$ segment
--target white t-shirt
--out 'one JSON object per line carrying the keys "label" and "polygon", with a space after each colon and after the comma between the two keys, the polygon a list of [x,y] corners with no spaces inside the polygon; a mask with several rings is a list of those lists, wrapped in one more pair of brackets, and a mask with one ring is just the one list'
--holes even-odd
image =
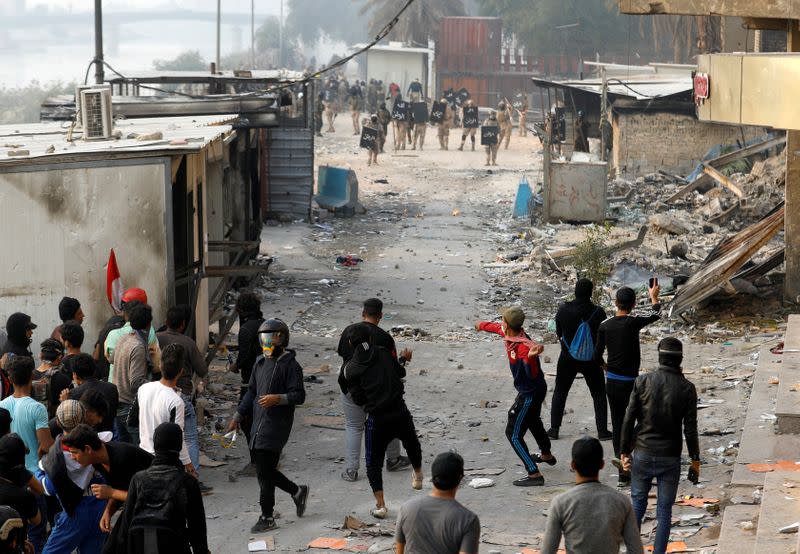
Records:
{"label": "white t-shirt", "polygon": [[[168,387],[157,381],[144,384],[139,388],[137,395],[139,406],[139,426],[140,442],[139,447],[154,455],[154,447],[153,438],[155,430],[161,423],[174,422],[184,431],[184,401],[175,389]],[[180,455],[181,462],[185,465],[190,464],[190,459],[184,433],[184,439]],[[174,409],[174,419],[171,415]]]}

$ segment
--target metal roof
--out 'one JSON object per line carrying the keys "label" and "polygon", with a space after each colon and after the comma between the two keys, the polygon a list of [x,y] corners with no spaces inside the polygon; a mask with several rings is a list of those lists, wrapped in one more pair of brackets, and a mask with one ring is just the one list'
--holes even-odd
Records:
{"label": "metal roof", "polygon": [[[167,151],[171,153],[200,151],[216,139],[229,135],[232,131],[231,123],[237,119],[238,115],[216,115],[212,116],[147,118],[130,120],[118,119],[114,121],[114,132],[120,134],[120,139],[83,141],[79,130],[74,130],[71,143],[67,141],[70,125],[65,122],[53,122],[29,124],[12,124],[0,126],[0,168],[31,161],[71,161],[77,158],[87,158],[116,156],[125,157],[154,155]],[[128,137],[134,134],[150,134],[161,131],[163,138],[158,140],[140,140]],[[9,156],[11,151],[28,151],[28,154]]]}
{"label": "metal roof", "polygon": [[[691,91],[693,87],[691,76],[684,77],[666,78],[660,75],[658,79],[618,79],[611,76],[608,80],[608,94],[640,100],[648,100],[654,98],[664,98]],[[598,79],[592,79],[569,81],[554,81],[543,79],[533,78],[533,82],[538,85],[547,88],[559,87],[576,89],[598,95],[602,95],[602,81]]]}
{"label": "metal roof", "polygon": [[225,81],[290,81],[303,79],[303,72],[285,69],[276,69],[274,70],[252,70],[236,71],[226,70],[215,73],[203,70],[202,71],[154,70],[122,71],[126,76],[115,75],[106,77],[106,83],[117,83],[126,81],[153,82],[202,82]]}

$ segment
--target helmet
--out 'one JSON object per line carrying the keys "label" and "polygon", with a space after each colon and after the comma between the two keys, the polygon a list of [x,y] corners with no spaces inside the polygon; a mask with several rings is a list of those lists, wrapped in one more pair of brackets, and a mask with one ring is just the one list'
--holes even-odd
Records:
{"label": "helmet", "polygon": [[[25,540],[24,523],[19,513],[14,509],[8,506],[0,506],[0,546],[5,547],[3,552],[24,552]],[[8,548],[13,542],[14,550]]]}
{"label": "helmet", "polygon": [[140,288],[131,288],[126,290],[122,296],[121,301],[124,303],[136,300],[141,302],[145,304],[148,302],[146,291]]}
{"label": "helmet", "polygon": [[377,123],[378,121],[378,116],[374,114],[370,116],[372,117],[370,118],[373,123]]}
{"label": "helmet", "polygon": [[505,104],[504,102],[500,102],[498,105],[498,109],[502,111],[505,110]]}
{"label": "helmet", "polygon": [[[289,343],[290,333],[289,329],[285,322],[277,318],[267,320],[258,328],[258,336],[259,342],[265,355],[271,355],[273,351],[276,347],[283,349],[287,348]],[[277,333],[278,337],[275,336]]]}

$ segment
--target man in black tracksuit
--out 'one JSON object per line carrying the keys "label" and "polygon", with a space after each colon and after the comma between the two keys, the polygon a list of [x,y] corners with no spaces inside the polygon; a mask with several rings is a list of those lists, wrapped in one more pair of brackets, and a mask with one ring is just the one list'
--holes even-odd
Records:
{"label": "man in black tracksuit", "polygon": [[[627,486],[630,482],[630,473],[623,469],[619,460],[621,431],[630,396],[641,365],[641,357],[639,333],[643,328],[659,319],[660,306],[658,299],[660,288],[657,282],[648,290],[652,308],[635,315],[631,314],[636,302],[636,293],[628,287],[623,287],[616,292],[616,315],[600,324],[595,350],[595,361],[601,365],[605,364],[606,376],[606,390],[612,422],[612,439],[615,457],[612,463],[620,469],[618,486]],[[608,350],[607,363],[603,363],[603,353]]]}
{"label": "man in black tracksuit", "polygon": [[357,405],[363,406],[368,415],[366,426],[366,462],[368,479],[376,500],[376,508],[371,512],[374,517],[384,519],[388,513],[384,497],[382,475],[382,467],[387,446],[392,439],[399,439],[409,456],[413,470],[412,488],[420,491],[423,482],[421,448],[415,429],[412,417],[403,399],[404,387],[402,380],[406,374],[405,369],[386,348],[370,343],[373,332],[366,322],[351,328],[350,343],[354,350],[352,357],[343,370],[348,391]]}
{"label": "man in black tracksuit", "polygon": [[288,441],[293,423],[295,407],[305,402],[302,368],[296,360],[295,351],[288,349],[289,339],[289,329],[283,321],[276,319],[269,319],[258,328],[258,340],[264,354],[258,357],[251,373],[247,390],[228,429],[233,430],[248,416],[253,417],[249,443],[251,457],[255,460],[256,470],[260,488],[260,503],[262,514],[251,530],[252,533],[262,533],[277,527],[274,519],[275,487],[289,493],[295,502],[298,518],[304,514],[309,488],[305,485],[299,486],[290,480],[277,469],[282,450]]}
{"label": "man in black tracksuit", "polygon": [[575,300],[567,302],[560,307],[555,318],[557,334],[561,344],[561,351],[557,365],[557,372],[551,410],[551,428],[547,431],[551,439],[558,439],[568,393],[578,373],[583,374],[593,400],[598,440],[610,440],[612,436],[607,427],[607,412],[605,383],[602,370],[595,360],[582,361],[574,359],[570,353],[569,348],[582,322],[588,322],[591,332],[593,343],[597,342],[598,327],[608,317],[602,307],[596,305],[591,301],[593,284],[590,280],[583,278],[577,281],[575,288]]}

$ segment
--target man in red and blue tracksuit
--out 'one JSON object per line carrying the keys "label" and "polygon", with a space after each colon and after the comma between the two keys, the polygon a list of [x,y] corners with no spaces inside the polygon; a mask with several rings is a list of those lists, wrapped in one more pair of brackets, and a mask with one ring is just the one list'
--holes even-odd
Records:
{"label": "man in red and blue tracksuit", "polygon": [[[523,328],[525,315],[521,308],[513,307],[502,311],[502,323],[492,322],[478,322],[475,326],[476,330],[499,334],[503,336],[515,387],[518,393],[513,405],[509,411],[506,435],[516,453],[522,461],[528,473],[526,477],[513,481],[514,486],[544,486],[544,478],[537,465],[541,463],[555,465],[556,459],[551,452],[551,443],[540,417],[542,404],[546,396],[547,388],[539,360],[539,355],[543,350],[543,346],[532,341]],[[528,430],[532,433],[537,444],[542,454],[531,454],[523,438]]]}

